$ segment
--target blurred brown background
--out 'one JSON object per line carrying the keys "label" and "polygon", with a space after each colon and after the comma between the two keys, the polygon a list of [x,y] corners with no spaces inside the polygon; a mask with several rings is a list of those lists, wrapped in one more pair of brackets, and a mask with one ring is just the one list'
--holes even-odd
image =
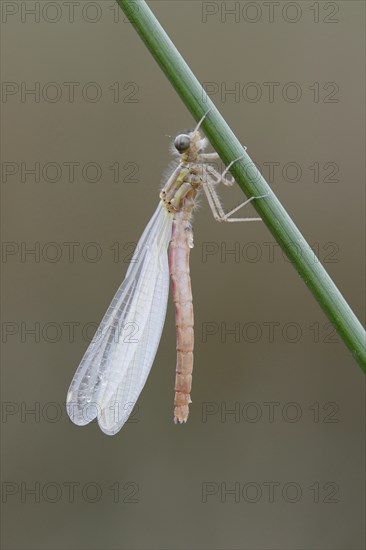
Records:
{"label": "blurred brown background", "polygon": [[[2,115],[3,273],[2,313],[3,547],[7,549],[188,549],[359,549],[363,548],[364,486],[364,376],[301,280],[262,224],[216,224],[203,197],[194,221],[195,247],[190,256],[196,323],[195,364],[191,412],[187,426],[175,426],[172,421],[175,360],[174,316],[171,301],[157,358],[132,420],[114,438],[103,435],[94,423],[81,429],[67,421],[64,405],[67,388],[94,330],[125,274],[132,249],[157,204],[161,175],[171,160],[167,136],[193,126],[194,121],[114,2],[2,2]],[[318,2],[240,2],[154,1],[149,4],[201,82],[209,83],[213,101],[244,144],[358,316],[362,319],[364,298],[364,3],[356,1]],[[228,208],[237,203],[242,196],[237,189],[222,194]]]}

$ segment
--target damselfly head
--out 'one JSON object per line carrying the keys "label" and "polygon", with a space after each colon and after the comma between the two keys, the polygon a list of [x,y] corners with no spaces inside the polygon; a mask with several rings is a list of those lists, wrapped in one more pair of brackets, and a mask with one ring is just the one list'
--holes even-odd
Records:
{"label": "damselfly head", "polygon": [[181,154],[185,152],[190,148],[191,144],[191,139],[189,135],[187,134],[180,134],[175,138],[174,145],[175,147],[180,154]]}

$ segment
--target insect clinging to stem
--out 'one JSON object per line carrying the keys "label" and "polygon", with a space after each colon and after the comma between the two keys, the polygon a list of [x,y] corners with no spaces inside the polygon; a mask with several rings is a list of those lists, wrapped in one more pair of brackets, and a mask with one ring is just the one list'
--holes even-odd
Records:
{"label": "insect clinging to stem", "polygon": [[[252,197],[225,214],[215,188],[217,184],[232,185],[233,181],[226,178],[226,174],[238,159],[231,162],[220,175],[211,164],[220,158],[217,153],[205,153],[208,142],[198,131],[209,110],[192,131],[180,134],[174,139],[174,146],[179,156],[179,162],[162,189],[158,206],[140,238],[125,278],[115,295],[92,341],[86,351],[71,383],[67,397],[67,411],[72,421],[78,425],[84,425],[97,418],[101,431],[112,436],[120,430],[128,418],[143,388],[153,363],[160,340],[165,319],[167,306],[170,274],[172,283],[172,294],[175,307],[177,353],[174,408],[174,422],[182,424],[188,419],[192,381],[194,332],[193,308],[189,263],[190,249],[194,246],[191,218],[197,195],[203,189],[214,217],[218,221],[232,222],[257,221],[262,218],[237,218],[233,216],[238,210],[252,201],[263,197]],[[123,335],[126,326],[138,327],[137,338],[126,339]]]}

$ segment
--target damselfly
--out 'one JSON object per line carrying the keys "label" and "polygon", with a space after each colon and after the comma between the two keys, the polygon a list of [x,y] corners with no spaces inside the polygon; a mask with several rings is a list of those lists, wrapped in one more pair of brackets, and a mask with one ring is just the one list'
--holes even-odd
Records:
{"label": "damselfly", "polygon": [[[206,114],[193,130],[176,136],[174,146],[180,161],[160,193],[160,202],[138,243],[125,278],[113,299],[73,378],[67,397],[67,410],[72,421],[78,425],[84,425],[97,418],[100,427],[105,434],[113,435],[119,431],[128,418],[142,390],[154,360],[161,336],[166,314],[170,272],[176,320],[177,340],[177,354],[174,409],[174,422],[185,423],[188,417],[192,379],[194,331],[192,296],[189,265],[190,250],[193,246],[191,218],[197,195],[203,189],[216,221],[257,221],[261,218],[234,218],[233,214],[257,197],[250,198],[229,212],[225,214],[215,188],[217,184],[232,185],[234,180],[229,180],[226,176],[234,161],[229,164],[223,173],[219,174],[212,163],[220,158],[217,153],[204,153],[208,143],[199,130]],[[126,338],[125,327],[136,327],[136,337]]]}

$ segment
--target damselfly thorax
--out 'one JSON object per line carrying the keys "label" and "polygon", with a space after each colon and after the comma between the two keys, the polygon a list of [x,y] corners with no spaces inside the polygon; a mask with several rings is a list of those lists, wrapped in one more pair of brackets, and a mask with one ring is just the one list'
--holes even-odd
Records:
{"label": "damselfly thorax", "polygon": [[[179,155],[179,163],[160,192],[160,202],[140,239],[125,278],[114,297],[72,380],[67,397],[67,409],[72,422],[82,426],[97,418],[102,431],[110,435],[117,433],[129,417],[143,388],[155,357],[161,336],[166,314],[170,273],[176,320],[177,346],[174,410],[174,422],[179,423],[187,422],[192,381],[194,334],[193,306],[189,264],[190,251],[193,246],[193,235],[191,223],[192,212],[198,192],[203,188],[215,220],[228,222],[245,221],[256,221],[261,218],[233,218],[234,213],[257,197],[252,197],[227,213],[223,209],[216,190],[217,184],[232,185],[233,181],[226,177],[229,169],[238,159],[231,162],[222,174],[218,173],[211,163],[219,159],[218,153],[204,153],[208,141],[200,135],[199,129],[207,113],[193,131],[177,135],[174,146]],[[125,326],[134,326],[136,338],[126,339]]]}
{"label": "damselfly thorax", "polygon": [[181,134],[176,137],[174,144],[177,150],[181,155],[178,166],[169,178],[166,184],[160,193],[160,197],[164,205],[168,212],[174,214],[183,210],[188,211],[192,210],[197,192],[202,183],[202,169],[199,163],[201,162],[200,148],[205,145],[204,141],[198,131],[191,134]]}

